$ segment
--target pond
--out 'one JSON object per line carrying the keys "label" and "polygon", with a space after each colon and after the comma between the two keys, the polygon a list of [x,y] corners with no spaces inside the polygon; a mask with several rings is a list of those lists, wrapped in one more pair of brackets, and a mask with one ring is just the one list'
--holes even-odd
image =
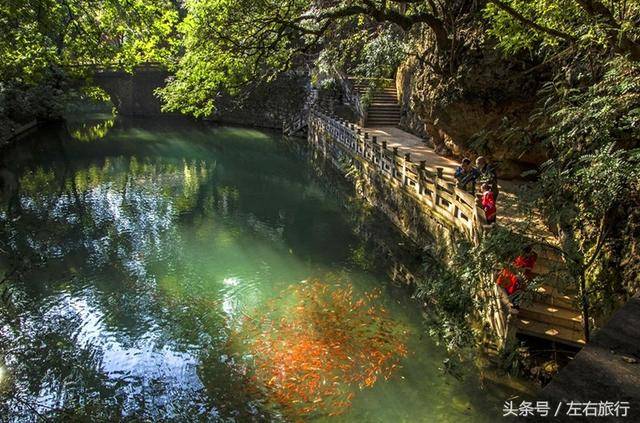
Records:
{"label": "pond", "polygon": [[16,190],[0,203],[0,273],[13,272],[14,280],[3,296],[0,336],[0,393],[5,400],[0,411],[9,421],[35,421],[40,418],[113,420],[128,418],[143,420],[256,421],[295,420],[374,422],[490,422],[501,416],[504,400],[528,393],[524,383],[479,371],[471,365],[456,378],[443,370],[447,353],[430,338],[419,307],[403,289],[392,287],[383,273],[366,263],[366,244],[353,230],[339,195],[326,189],[306,159],[283,144],[278,135],[249,129],[220,127],[167,118],[151,120],[117,120],[88,131],[51,127],[40,129],[3,157],[4,165],[18,177]]}

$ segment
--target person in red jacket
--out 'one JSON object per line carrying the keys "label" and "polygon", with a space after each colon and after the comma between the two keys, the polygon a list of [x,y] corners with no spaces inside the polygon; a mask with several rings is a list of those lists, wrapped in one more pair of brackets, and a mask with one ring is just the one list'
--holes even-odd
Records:
{"label": "person in red jacket", "polygon": [[514,261],[514,266],[519,269],[523,269],[523,273],[526,279],[529,280],[533,278],[533,269],[535,266],[537,259],[537,253],[534,252],[531,245],[526,245],[523,249],[522,254],[517,257]]}
{"label": "person in red jacket", "polygon": [[482,190],[481,205],[485,213],[486,219],[489,224],[493,224],[495,221],[497,212],[494,194],[490,185],[485,183],[481,186]]}
{"label": "person in red jacket", "polygon": [[537,255],[533,250],[531,245],[528,245],[523,248],[522,254],[516,257],[513,263],[514,269],[521,269],[525,279],[525,282],[517,275],[507,268],[502,269],[497,279],[497,284],[505,289],[508,295],[511,296],[520,290],[524,289],[526,280],[529,280],[533,278],[533,269],[535,266],[537,259]]}

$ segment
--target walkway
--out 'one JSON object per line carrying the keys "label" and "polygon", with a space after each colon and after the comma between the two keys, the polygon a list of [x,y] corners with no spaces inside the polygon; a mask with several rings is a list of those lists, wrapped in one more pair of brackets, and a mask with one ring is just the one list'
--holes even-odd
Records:
{"label": "walkway", "polygon": [[[522,209],[523,202],[518,199],[522,185],[516,182],[500,179],[498,184],[500,191],[498,202],[498,215],[497,220],[499,224],[512,228],[516,232],[524,234],[529,238],[544,244],[556,245],[556,239],[542,221],[539,215],[533,214]],[[410,152],[412,162],[425,161],[426,168],[435,173],[436,168],[442,168],[444,175],[452,179],[456,168],[459,163],[436,153],[433,148],[429,147],[418,137],[396,127],[384,126],[382,127],[371,127],[363,129],[372,136],[376,136],[379,141],[386,141],[389,148],[398,147],[399,152],[403,155]]]}

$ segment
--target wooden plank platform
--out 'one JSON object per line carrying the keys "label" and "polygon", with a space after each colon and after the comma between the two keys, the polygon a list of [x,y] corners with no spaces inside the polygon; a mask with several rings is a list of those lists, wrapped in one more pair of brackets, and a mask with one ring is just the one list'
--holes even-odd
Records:
{"label": "wooden plank platform", "polygon": [[561,326],[527,319],[518,317],[516,320],[516,326],[519,332],[524,334],[554,341],[577,347],[581,347],[585,345],[585,341],[581,331],[578,331]]}

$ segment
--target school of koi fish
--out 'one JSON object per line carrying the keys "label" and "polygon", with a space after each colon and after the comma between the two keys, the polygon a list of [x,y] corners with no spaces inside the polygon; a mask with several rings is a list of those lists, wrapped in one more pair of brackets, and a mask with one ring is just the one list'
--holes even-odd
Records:
{"label": "school of koi fish", "polygon": [[[371,387],[380,379],[388,379],[400,366],[401,359],[407,355],[406,341],[408,336],[406,328],[401,324],[391,319],[387,311],[378,301],[380,291],[367,292],[355,299],[353,285],[330,285],[315,280],[290,287],[280,296],[261,307],[257,317],[245,316],[240,329],[234,336],[244,347],[246,357],[251,357],[253,362],[249,369],[253,384],[271,401],[278,405],[285,415],[293,419],[311,415],[338,415],[344,413],[351,405],[353,399],[358,390]],[[293,299],[283,310],[282,306],[283,298]]]}

